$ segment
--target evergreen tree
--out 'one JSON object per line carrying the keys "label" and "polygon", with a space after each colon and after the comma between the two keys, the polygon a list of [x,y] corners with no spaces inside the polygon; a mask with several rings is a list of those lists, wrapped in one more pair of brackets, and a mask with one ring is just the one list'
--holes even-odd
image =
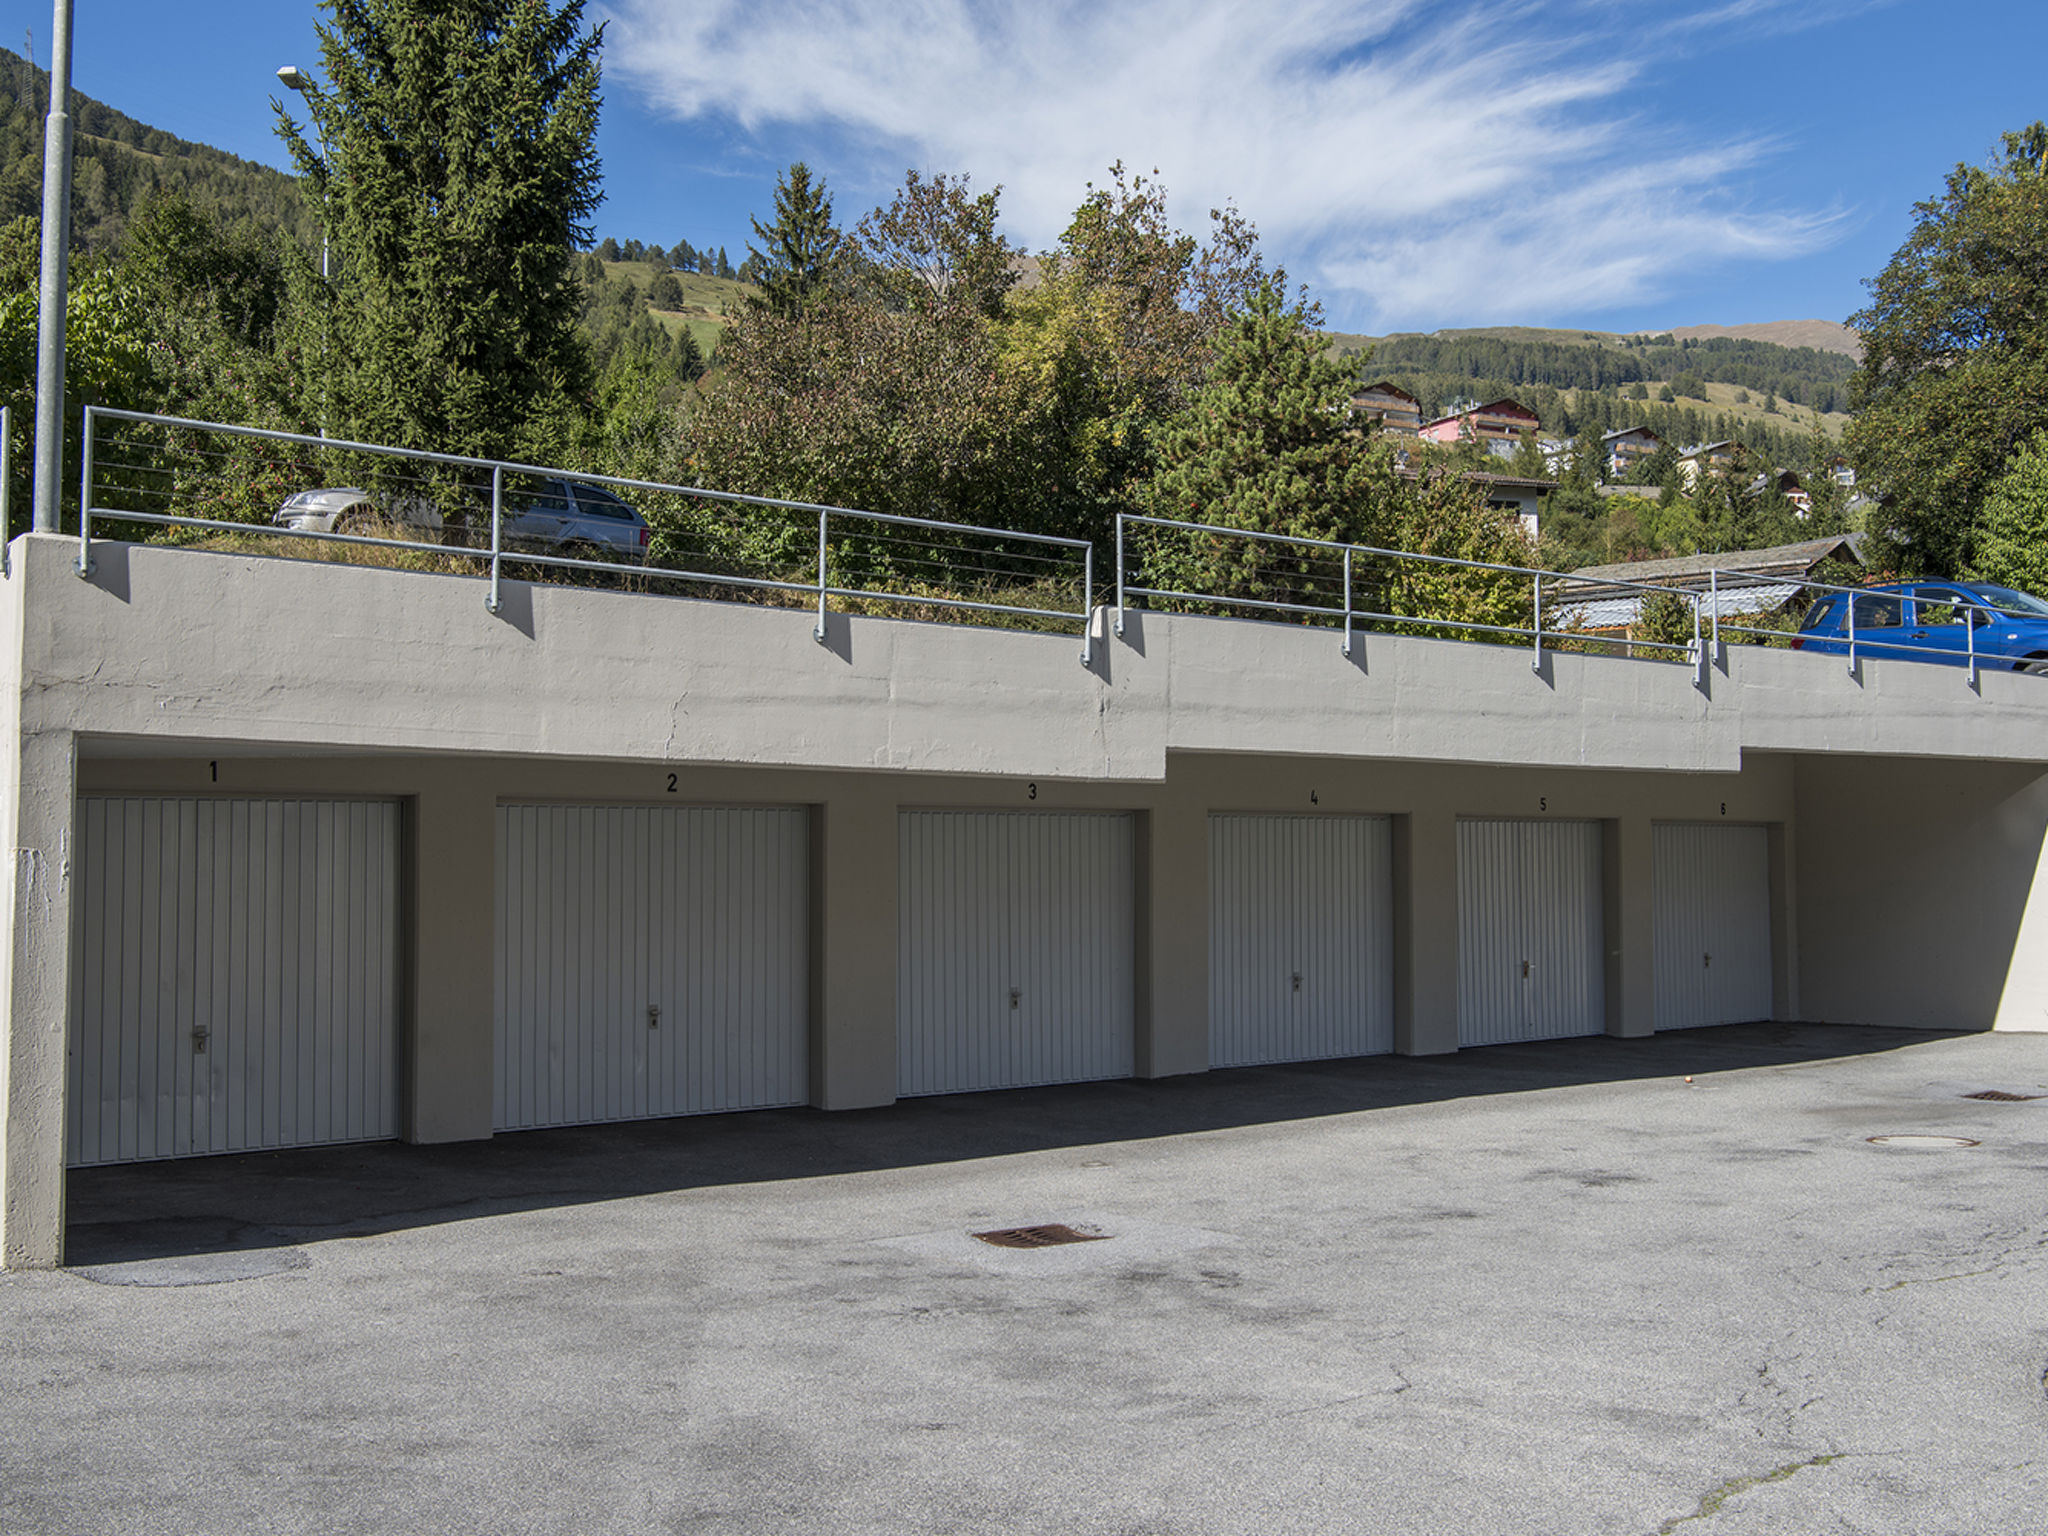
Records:
{"label": "evergreen tree", "polygon": [[372,440],[498,457],[511,456],[529,419],[586,390],[590,364],[575,325],[582,296],[573,256],[599,199],[596,150],[600,32],[583,28],[579,0],[328,0],[329,19],[318,27],[328,85],[309,102],[321,134],[303,127],[275,102],[279,131],[327,219],[334,269],[332,287],[309,292],[324,321],[320,346],[306,352],[335,431]]}
{"label": "evergreen tree", "polygon": [[779,179],[774,193],[776,216],[772,225],[765,226],[756,218],[750,223],[766,250],[749,245],[750,259],[763,294],[757,301],[782,316],[797,315],[834,284],[843,271],[845,240],[833,222],[832,204],[822,178],[814,183],[808,166],[799,160]]}
{"label": "evergreen tree", "polygon": [[597,245],[596,253],[603,261],[616,262],[622,260],[622,250],[616,239],[608,236]]}
{"label": "evergreen tree", "polygon": [[721,245],[717,251],[715,259],[715,276],[727,280],[733,280],[736,276],[735,270],[728,259],[725,248]]}
{"label": "evergreen tree", "polygon": [[[1325,540],[1377,542],[1385,515],[1386,476],[1374,474],[1367,443],[1348,422],[1348,403],[1358,384],[1356,363],[1333,359],[1316,327],[1321,316],[1302,302],[1288,303],[1281,271],[1260,280],[1243,310],[1228,320],[1215,339],[1208,379],[1157,439],[1157,470],[1138,495],[1142,508],[1156,516]],[[1193,558],[1230,563],[1268,564],[1272,551],[1242,545],[1206,550]],[[1219,569],[1206,579],[1233,575]]]}

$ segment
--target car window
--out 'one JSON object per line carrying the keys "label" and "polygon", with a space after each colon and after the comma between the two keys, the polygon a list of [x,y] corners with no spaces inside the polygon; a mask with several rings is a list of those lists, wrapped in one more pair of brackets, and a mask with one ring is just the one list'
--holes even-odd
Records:
{"label": "car window", "polygon": [[1965,602],[1961,595],[1951,590],[1935,588],[1919,588],[1915,593],[1916,627],[1956,625],[1962,622],[1961,605]]}
{"label": "car window", "polygon": [[1808,609],[1801,623],[1802,632],[1814,630],[1839,614],[1840,602],[1838,597],[1828,596],[1814,602]]}
{"label": "car window", "polygon": [[638,521],[637,515],[631,507],[614,493],[601,486],[579,484],[574,488],[579,508],[586,515],[624,521]]}
{"label": "car window", "polygon": [[2048,603],[2039,598],[2008,588],[1987,585],[1977,589],[1983,602],[1992,607],[2033,616],[2048,617]]}
{"label": "car window", "polygon": [[1853,622],[1855,630],[1901,627],[1903,600],[1896,594],[1859,594],[1854,599]]}

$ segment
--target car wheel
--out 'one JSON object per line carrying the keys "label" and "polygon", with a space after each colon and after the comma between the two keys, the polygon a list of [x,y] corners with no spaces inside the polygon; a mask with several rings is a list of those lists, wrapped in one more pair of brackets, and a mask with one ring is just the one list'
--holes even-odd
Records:
{"label": "car wheel", "polygon": [[373,516],[368,508],[359,506],[340,513],[333,521],[332,530],[337,533],[353,535],[366,535],[372,531]]}
{"label": "car wheel", "polygon": [[2048,656],[2037,655],[2015,663],[2014,670],[2027,674],[2048,676]]}

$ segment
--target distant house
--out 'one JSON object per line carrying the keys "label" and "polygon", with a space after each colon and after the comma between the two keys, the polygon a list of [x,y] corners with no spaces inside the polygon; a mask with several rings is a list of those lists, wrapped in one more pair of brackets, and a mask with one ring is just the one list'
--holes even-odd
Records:
{"label": "distant house", "polygon": [[1782,470],[1771,479],[1771,487],[1793,505],[1798,516],[1804,518],[1810,513],[1812,502],[1811,494],[1806,490],[1801,479],[1793,470]]}
{"label": "distant house", "polygon": [[1738,442],[1726,440],[1687,448],[1678,456],[1678,470],[1688,492],[1696,488],[1702,474],[1724,475],[1739,470],[1750,458],[1748,447]]}
{"label": "distant house", "polygon": [[1394,436],[1412,437],[1418,435],[1421,427],[1420,401],[1390,381],[1382,381],[1365,388],[1353,396],[1350,403],[1353,417],[1358,420],[1372,419],[1378,423],[1382,432]]}
{"label": "distant house", "polygon": [[1601,442],[1610,477],[1618,479],[1624,477],[1633,466],[1655,455],[1663,446],[1662,439],[1645,426],[1632,426],[1604,433]]}
{"label": "distant house", "polygon": [[1803,609],[1810,597],[1808,586],[1817,568],[1830,560],[1861,565],[1862,534],[1846,534],[1757,550],[1720,552],[1610,564],[1577,570],[1547,590],[1546,605],[1553,603],[1559,628],[1631,639],[1648,595],[1634,589],[1634,584],[1712,594],[1714,600],[1703,607],[1703,618],[1711,619],[1716,611],[1725,623]]}
{"label": "distant house", "polygon": [[1447,444],[1472,440],[1497,457],[1510,457],[1515,451],[1524,432],[1533,433],[1540,429],[1539,417],[1510,398],[1481,404],[1465,404],[1455,408],[1452,412],[1421,427],[1419,434],[1424,439]]}
{"label": "distant house", "polygon": [[[1533,479],[1473,470],[1461,476],[1465,481],[1483,489],[1488,507],[1513,513],[1532,542],[1540,535],[1540,504],[1542,495],[1557,488],[1558,482],[1550,479]],[[1422,472],[1403,463],[1399,468],[1406,478],[1414,479]]]}

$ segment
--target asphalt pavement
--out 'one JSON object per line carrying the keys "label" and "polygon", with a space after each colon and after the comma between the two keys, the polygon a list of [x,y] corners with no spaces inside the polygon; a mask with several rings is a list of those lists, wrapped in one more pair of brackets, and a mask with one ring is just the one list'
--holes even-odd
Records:
{"label": "asphalt pavement", "polygon": [[[2047,1529],[2048,1036],[1927,1034],[1813,1026],[1747,1026],[1628,1041],[1590,1040],[933,1099],[847,1115],[798,1110],[530,1133],[467,1146],[338,1148],[77,1171],[71,1179],[68,1271],[0,1275],[0,1532],[833,1533],[1051,1532],[1063,1536],[1285,1536],[1289,1533],[2013,1534]],[[998,1248],[971,1234],[1057,1224],[1090,1241]]]}

